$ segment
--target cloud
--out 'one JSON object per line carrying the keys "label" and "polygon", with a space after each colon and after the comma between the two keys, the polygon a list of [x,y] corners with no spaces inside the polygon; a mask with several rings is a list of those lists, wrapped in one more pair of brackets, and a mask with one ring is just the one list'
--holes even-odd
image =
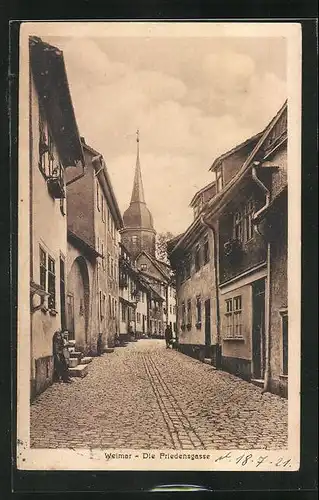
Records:
{"label": "cloud", "polygon": [[270,58],[262,59],[261,54],[248,44],[244,52],[238,49],[235,41],[227,40],[224,49],[222,40],[217,44],[210,41],[160,40],[149,43],[137,40],[106,39],[102,42],[94,39],[72,38],[58,42],[47,40],[63,49],[73,102],[80,132],[89,144],[102,153],[107,163],[121,209],[127,208],[130,198],[133,180],[136,148],[135,131],[140,127],[141,139],[141,159],[146,198],[158,231],[182,232],[190,222],[192,215],[188,205],[195,192],[213,179],[208,169],[216,157],[263,129],[279,109],[286,97],[285,81],[275,71]]}

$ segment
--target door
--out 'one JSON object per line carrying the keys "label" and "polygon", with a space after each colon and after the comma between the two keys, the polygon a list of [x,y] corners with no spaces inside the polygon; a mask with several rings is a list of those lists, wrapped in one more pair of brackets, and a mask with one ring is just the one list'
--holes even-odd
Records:
{"label": "door", "polygon": [[254,379],[261,380],[264,378],[265,370],[265,279],[254,282],[252,288],[253,323],[252,332],[252,351],[253,353],[252,358],[253,365],[252,374]]}
{"label": "door", "polygon": [[207,299],[204,304],[205,304],[205,353],[205,357],[210,357],[211,353],[210,354],[211,348],[210,350],[211,342],[211,314],[210,299]]}
{"label": "door", "polygon": [[67,298],[67,329],[69,332],[69,337],[70,341],[75,339],[74,332],[74,299],[73,294],[68,293]]}

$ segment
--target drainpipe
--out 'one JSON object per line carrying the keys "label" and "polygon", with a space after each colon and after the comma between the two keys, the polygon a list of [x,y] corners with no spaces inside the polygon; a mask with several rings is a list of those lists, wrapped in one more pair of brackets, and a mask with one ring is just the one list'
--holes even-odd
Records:
{"label": "drainpipe", "polygon": [[[266,363],[265,371],[265,375],[263,393],[269,391],[270,379],[270,282],[271,278],[270,269],[271,244],[268,240],[267,245],[267,273],[266,296],[266,312],[265,310],[266,321],[265,327],[266,333],[266,340],[265,365]],[[254,162],[252,170],[252,177],[258,186],[262,189],[265,194],[265,203],[253,216],[253,220],[257,233],[264,237],[264,236],[259,229],[257,220],[260,215],[263,214],[268,207],[270,202],[270,192],[266,186],[260,180],[257,175],[256,167],[261,163],[259,162]]]}
{"label": "drainpipe", "polygon": [[216,300],[216,323],[217,341],[216,364],[216,368],[220,368],[221,364],[221,353],[220,348],[221,344],[220,325],[220,311],[219,292],[218,267],[217,243],[217,236],[215,227],[206,220],[202,214],[200,219],[202,224],[211,229],[213,233],[214,266],[215,274],[215,278]]}

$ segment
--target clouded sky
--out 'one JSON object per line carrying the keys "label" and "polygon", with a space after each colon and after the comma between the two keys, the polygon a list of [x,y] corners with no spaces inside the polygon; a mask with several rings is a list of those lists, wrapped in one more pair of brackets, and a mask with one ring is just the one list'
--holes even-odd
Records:
{"label": "clouded sky", "polygon": [[63,49],[70,88],[80,133],[89,145],[104,155],[122,213],[127,207],[131,196],[136,154],[135,130],[140,128],[140,155],[146,202],[154,217],[154,224],[157,231],[183,232],[192,221],[192,214],[189,203],[195,192],[214,179],[208,169],[216,157],[264,128],[286,99],[286,43],[284,38],[207,38],[203,37],[191,38],[114,37],[90,38],[47,37],[43,36],[43,40]]}

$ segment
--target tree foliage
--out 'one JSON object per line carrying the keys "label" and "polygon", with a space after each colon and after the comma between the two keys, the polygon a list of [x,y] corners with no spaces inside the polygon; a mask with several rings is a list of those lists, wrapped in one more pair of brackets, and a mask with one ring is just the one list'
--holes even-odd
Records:
{"label": "tree foliage", "polygon": [[167,243],[170,239],[174,238],[175,235],[168,231],[169,232],[158,233],[156,239],[156,255],[157,259],[158,259],[169,264],[169,262],[167,252]]}

